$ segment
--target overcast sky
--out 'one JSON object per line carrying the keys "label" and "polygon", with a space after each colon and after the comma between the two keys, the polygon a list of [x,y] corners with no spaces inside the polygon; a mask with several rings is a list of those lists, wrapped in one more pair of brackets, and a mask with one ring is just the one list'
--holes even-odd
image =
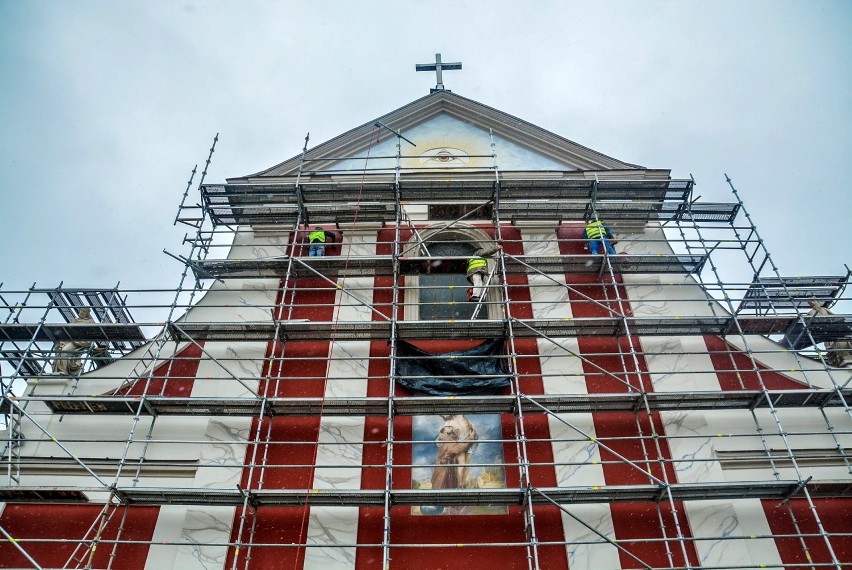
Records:
{"label": "overcast sky", "polygon": [[203,163],[215,133],[221,135],[207,179],[208,183],[255,172],[298,154],[308,131],[312,146],[428,94],[435,73],[415,73],[414,64],[431,62],[439,51],[445,61],[463,61],[463,70],[444,73],[446,88],[621,160],[650,167],[671,169],[674,177],[696,176],[696,194],[707,200],[732,200],[722,173],[731,175],[783,275],[840,275],[852,261],[849,171],[852,149],[852,1],[838,1],[480,2],[318,1],[264,2],[107,2],[0,1],[0,185],[1,291],[31,286],[114,287],[176,287],[182,266],[161,252],[187,253],[181,241],[188,228],[172,224],[192,166]]}

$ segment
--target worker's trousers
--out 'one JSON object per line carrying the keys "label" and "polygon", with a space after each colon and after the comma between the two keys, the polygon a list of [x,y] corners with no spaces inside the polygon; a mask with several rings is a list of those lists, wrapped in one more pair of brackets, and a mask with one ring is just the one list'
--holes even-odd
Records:
{"label": "worker's trousers", "polygon": [[609,241],[604,238],[592,240],[589,241],[589,250],[591,254],[595,255],[599,253],[600,245],[602,242],[606,248],[607,253],[611,255],[615,255],[616,253],[613,246],[611,245]]}
{"label": "worker's trousers", "polygon": [[472,285],[471,300],[477,301],[483,298],[485,294],[484,279],[484,275],[481,273],[474,273],[468,277]]}

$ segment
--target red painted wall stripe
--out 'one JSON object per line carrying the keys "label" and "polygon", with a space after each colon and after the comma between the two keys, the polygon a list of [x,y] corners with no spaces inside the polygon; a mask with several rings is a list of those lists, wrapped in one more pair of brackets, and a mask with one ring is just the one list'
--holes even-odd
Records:
{"label": "red painted wall stripe", "polygon": [[115,391],[114,396],[139,396],[143,395],[171,397],[190,397],[199,366],[204,342],[196,344],[190,344],[176,354],[173,358],[157,367],[153,372],[150,382],[145,378],[139,378],[130,385]]}
{"label": "red painted wall stripe", "polygon": [[[80,540],[93,538],[94,534],[87,532],[95,521],[99,520],[103,505],[19,504],[7,504],[0,518],[0,524],[39,565],[46,568],[64,567]],[[110,518],[101,536],[102,540],[148,541],[152,540],[160,507],[119,507]],[[149,549],[149,544],[119,544],[111,567],[131,570],[144,569]],[[32,564],[9,541],[3,540],[0,544],[0,568],[31,568]],[[92,566],[96,568],[105,568],[110,560],[113,544],[101,543],[95,552]],[[69,542],[27,542],[28,539],[62,539]],[[76,554],[87,560],[89,553],[84,549],[79,549]],[[119,538],[118,530],[123,521],[123,528]],[[70,567],[76,567],[73,562]]]}
{"label": "red painted wall stripe", "polygon": [[[321,416],[307,417],[277,417],[252,420],[251,439],[260,431],[260,441],[264,441],[271,426],[270,445],[259,445],[255,462],[261,465],[266,454],[265,469],[255,468],[250,482],[248,466],[244,471],[242,486],[257,488],[263,471],[263,489],[311,489],[313,482],[314,467]],[[251,567],[267,569],[290,569],[303,567],[305,547],[285,545],[302,545],[306,542],[310,510],[306,507],[266,507],[247,511],[241,540],[248,542],[254,525],[252,542],[282,545],[277,547],[251,547]],[[267,351],[267,360],[259,390],[261,394],[273,397],[324,397],[330,341],[302,341],[282,345],[270,342]],[[278,318],[306,319],[317,321],[333,320],[336,288],[324,279],[301,279],[296,283],[297,291],[282,304],[279,292],[278,306],[283,308]],[[237,508],[231,540],[238,541],[242,510]],[[242,547],[238,555],[238,566],[243,568],[250,549]],[[250,463],[254,454],[254,446],[248,445],[245,462]],[[230,568],[236,549],[230,548],[225,566]],[[289,303],[293,304],[292,314],[286,309]]]}
{"label": "red painted wall stripe", "polygon": [[765,365],[757,361],[756,365],[760,375],[755,370],[755,365],[749,357],[739,349],[718,336],[705,336],[704,340],[721,387],[723,391],[756,390],[761,390],[761,377],[766,388],[771,390],[802,389],[808,387],[793,379],[773,371],[769,371]]}
{"label": "red painted wall stripe", "polygon": [[[829,536],[831,547],[837,560],[845,567],[852,567],[852,500],[845,498],[840,499],[814,499],[813,502],[822,525],[827,533],[847,534],[847,536]],[[789,503],[799,529],[797,530],[789,510],[784,506],[779,506],[777,501],[767,500],[761,502],[772,533],[780,535],[818,534],[819,530],[816,519],[805,499],[793,499]],[[784,564],[805,566],[811,563],[824,564],[834,563],[824,539],[820,536],[804,537],[804,541],[808,550],[807,554],[799,537],[792,536],[788,538],[776,538],[775,542],[782,560]],[[812,559],[809,563],[808,553]]]}

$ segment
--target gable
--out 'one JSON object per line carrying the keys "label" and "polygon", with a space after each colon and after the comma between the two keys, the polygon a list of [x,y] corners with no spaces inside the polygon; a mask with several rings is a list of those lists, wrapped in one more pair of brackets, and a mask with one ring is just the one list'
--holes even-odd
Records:
{"label": "gable", "polygon": [[[413,142],[415,147],[403,140],[401,168],[474,168],[485,169],[493,167],[495,161],[492,156],[491,137],[487,130],[453,117],[446,113],[442,113],[402,133],[405,138]],[[504,170],[575,170],[576,166],[557,161],[498,135],[493,135],[498,167]],[[358,153],[359,157],[344,160],[330,164],[331,170],[363,170],[366,155],[388,158],[369,160],[369,168],[382,168],[393,169],[396,164],[397,142],[396,137],[391,137]]]}
{"label": "gable", "polygon": [[[645,171],[644,167],[623,162],[578,144],[518,118],[448,91],[436,91],[403,107],[340,135],[309,150],[305,157],[311,160],[311,171],[326,171],[334,167],[357,171],[364,170],[364,156],[369,152],[371,156],[395,157],[386,159],[381,167],[395,168],[397,137],[387,129],[377,126],[378,122],[400,132],[418,146],[414,147],[403,141],[402,155],[410,156],[409,164],[417,168],[431,168],[427,152],[438,153],[443,149],[456,149],[466,155],[469,166],[493,167],[490,132],[494,135],[498,166],[502,170],[620,170]],[[301,156],[297,156],[261,172],[227,180],[231,183],[256,181],[273,177],[293,176],[298,172]],[[370,160],[369,169],[380,168],[378,160]],[[362,158],[339,160],[341,156]]]}

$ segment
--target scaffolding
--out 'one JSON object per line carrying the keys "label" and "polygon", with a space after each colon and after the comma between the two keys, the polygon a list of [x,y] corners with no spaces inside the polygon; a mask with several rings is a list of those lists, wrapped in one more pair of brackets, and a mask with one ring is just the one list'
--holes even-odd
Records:
{"label": "scaffolding", "polygon": [[[850,274],[784,277],[779,271],[734,185],[729,203],[704,203],[693,198],[693,180],[630,178],[630,173],[576,171],[541,174],[500,170],[492,137],[491,169],[404,169],[403,137],[398,132],[396,156],[341,157],[365,163],[360,173],[319,169],[336,159],[310,160],[306,142],[297,174],[256,183],[205,184],[201,175],[199,204],[187,205],[195,168],[174,221],[192,229],[182,275],[177,289],[160,291],[41,288],[0,292],[6,318],[0,325],[3,397],[0,410],[6,419],[1,500],[11,503],[97,504],[103,507],[83,538],[53,539],[75,546],[65,567],[93,567],[98,544],[114,553],[130,539],[105,537],[105,529],[138,505],[232,507],[237,513],[226,545],[230,568],[249,567],[253,550],[380,549],[383,568],[391,567],[395,552],[419,546],[394,540],[393,529],[401,508],[487,506],[520,509],[524,532],[514,542],[433,544],[429,547],[525,548],[528,568],[543,568],[542,551],[581,543],[546,539],[535,515],[550,511],[591,531],[586,547],[607,546],[639,567],[658,567],[634,550],[639,540],[622,540],[578,516],[574,506],[640,502],[653,506],[660,529],[656,541],[669,567],[739,568],[697,562],[695,552],[703,540],[736,543],[757,539],[795,539],[811,567],[839,567],[852,563],[837,546],[850,538],[823,520],[818,501],[852,497],[850,372],[827,363],[852,337],[852,315],[844,313]],[[428,442],[396,435],[411,416],[497,414],[511,419],[512,431],[495,440],[507,457],[499,463],[477,458],[472,468],[504,469],[504,488],[401,489],[398,474],[415,469],[411,448]],[[400,341],[458,341],[503,338],[510,386],[498,395],[422,395],[400,390]],[[261,510],[271,507],[336,507],[381,508],[381,540],[325,545],[307,542],[270,544],[257,537]],[[695,535],[683,528],[686,505],[703,500],[765,499],[783,505],[797,533]],[[306,443],[272,433],[275,420],[299,417],[377,418],[384,425],[381,435],[336,441],[317,434],[311,457],[283,465],[270,459],[281,448]],[[670,451],[706,436],[664,427],[661,414],[734,412],[750,420],[714,437],[758,448],[713,456],[678,456]],[[453,286],[423,276],[461,273],[468,256],[429,253],[464,239],[500,244],[484,295],[474,308],[446,291]],[[226,439],[178,438],[166,425],[175,418],[250,418],[252,426]],[[543,483],[542,469],[575,474],[593,465],[595,469],[627,468],[632,484]],[[623,255],[589,255],[578,232],[588,221],[604,221],[618,234]],[[383,488],[329,488],[311,484],[318,471],[353,470],[382,473]],[[699,463],[729,472],[756,466],[769,475],[760,480],[678,481],[677,473]],[[636,428],[630,435],[596,435],[583,414],[628,414]],[[164,456],[163,449],[208,449],[215,445],[243,451],[242,463],[222,465],[210,452],[187,452],[195,461]],[[317,224],[333,228],[340,239],[326,245],[326,255],[309,257],[305,236]],[[78,342],[81,373],[71,376],[51,373],[66,342]],[[230,387],[210,395],[180,392],[203,373],[190,369],[201,360],[207,364],[205,376]],[[96,416],[108,429],[63,437],[63,422]],[[647,363],[698,355],[713,365],[665,371]],[[308,485],[293,489],[266,486],[284,468],[298,471]],[[728,281],[715,258],[739,252],[743,277]],[[1,530],[31,563],[41,540],[15,537]],[[538,453],[539,447],[587,449],[594,460]],[[733,388],[711,390],[700,383],[708,374],[729,376]],[[209,481],[236,477],[237,485],[193,487],[186,477]],[[362,457],[353,465],[336,451],[342,446],[360,446]],[[420,319],[429,305],[441,305],[451,319]],[[330,348],[323,354],[289,349],[324,341]],[[252,357],[230,348],[233,343],[259,343]],[[96,323],[74,323],[84,306],[94,310]],[[283,395],[289,382],[321,395]],[[832,478],[807,476],[809,465],[843,475]],[[117,457],[96,457],[99,444],[121,450]],[[809,314],[811,299],[839,314]],[[796,414],[804,411],[820,420],[799,426]],[[821,562],[811,560],[815,542],[826,552]],[[391,159],[397,166],[369,168],[371,161]],[[440,221],[432,207],[459,214]],[[366,342],[365,353],[353,353],[349,342]],[[381,386],[382,396],[368,395],[367,385]],[[700,349],[693,340],[721,339]],[[778,386],[782,376],[798,387]],[[616,387],[590,392],[596,384]],[[552,429],[542,437],[541,421]]]}

